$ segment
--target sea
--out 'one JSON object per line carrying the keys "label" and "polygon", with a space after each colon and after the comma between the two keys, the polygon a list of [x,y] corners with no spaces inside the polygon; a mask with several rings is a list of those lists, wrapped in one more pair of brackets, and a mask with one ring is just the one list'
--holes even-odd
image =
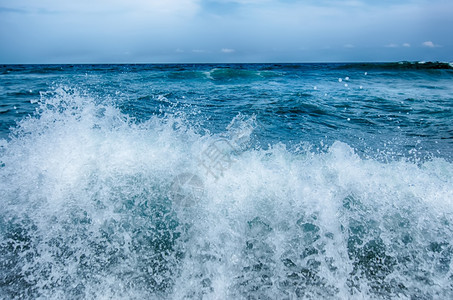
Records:
{"label": "sea", "polygon": [[453,299],[453,64],[440,62],[400,62],[392,63],[219,64],[0,65],[0,299]]}

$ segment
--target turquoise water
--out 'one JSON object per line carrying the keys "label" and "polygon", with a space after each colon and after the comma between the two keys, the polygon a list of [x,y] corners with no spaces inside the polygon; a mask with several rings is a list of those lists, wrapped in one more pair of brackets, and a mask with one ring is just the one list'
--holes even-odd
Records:
{"label": "turquoise water", "polygon": [[366,299],[370,298],[443,299],[453,298],[453,68],[447,63],[393,63],[387,64],[99,65],[42,65],[0,66],[0,285],[1,298],[60,298],[275,299]]}

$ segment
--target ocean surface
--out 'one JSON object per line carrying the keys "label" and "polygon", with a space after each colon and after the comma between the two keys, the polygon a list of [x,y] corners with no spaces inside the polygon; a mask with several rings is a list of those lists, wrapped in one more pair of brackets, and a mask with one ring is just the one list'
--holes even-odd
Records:
{"label": "ocean surface", "polygon": [[446,63],[402,62],[398,63],[316,64],[34,65],[0,65],[0,299],[397,299],[453,299],[453,65]]}

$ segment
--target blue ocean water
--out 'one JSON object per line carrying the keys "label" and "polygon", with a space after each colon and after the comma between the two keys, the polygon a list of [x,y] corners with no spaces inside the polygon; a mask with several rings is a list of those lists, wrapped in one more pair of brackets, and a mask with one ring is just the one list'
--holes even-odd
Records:
{"label": "blue ocean water", "polygon": [[0,298],[60,298],[271,299],[391,299],[450,299],[453,295],[453,69],[449,63],[315,64],[92,65],[0,65]]}

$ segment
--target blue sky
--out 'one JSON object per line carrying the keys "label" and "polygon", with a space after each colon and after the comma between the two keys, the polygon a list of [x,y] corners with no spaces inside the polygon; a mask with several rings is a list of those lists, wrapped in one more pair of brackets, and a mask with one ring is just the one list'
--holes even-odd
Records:
{"label": "blue sky", "polygon": [[447,0],[247,0],[73,0],[0,0],[0,63],[88,63],[221,62],[317,62],[430,60],[453,61],[453,1]]}

